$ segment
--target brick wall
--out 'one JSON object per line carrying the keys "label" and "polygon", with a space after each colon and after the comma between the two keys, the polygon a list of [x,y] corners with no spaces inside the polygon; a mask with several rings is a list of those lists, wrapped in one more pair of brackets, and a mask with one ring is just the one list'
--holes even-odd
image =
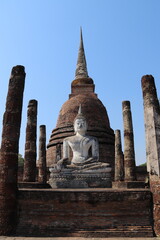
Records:
{"label": "brick wall", "polygon": [[19,189],[18,204],[19,208],[18,213],[18,222],[16,234],[22,236],[59,236],[108,237],[135,237],[149,237],[153,236],[152,225],[151,203],[152,203],[150,190],[137,190],[131,191],[127,190],[119,191],[99,189],[73,190],[58,190],[50,189],[44,190]]}

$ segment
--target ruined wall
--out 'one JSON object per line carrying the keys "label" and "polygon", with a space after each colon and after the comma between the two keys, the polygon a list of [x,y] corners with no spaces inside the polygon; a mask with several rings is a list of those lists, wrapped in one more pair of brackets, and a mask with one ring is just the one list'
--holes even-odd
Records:
{"label": "ruined wall", "polygon": [[21,189],[19,192],[19,213],[18,211],[19,219],[16,234],[24,236],[61,236],[102,237],[134,237],[132,236],[141,237],[153,236],[152,225],[151,202],[151,193],[147,190],[137,190],[133,191],[125,190],[121,191],[107,190],[106,189],[100,190],[54,190],[55,189],[47,190],[28,190]]}

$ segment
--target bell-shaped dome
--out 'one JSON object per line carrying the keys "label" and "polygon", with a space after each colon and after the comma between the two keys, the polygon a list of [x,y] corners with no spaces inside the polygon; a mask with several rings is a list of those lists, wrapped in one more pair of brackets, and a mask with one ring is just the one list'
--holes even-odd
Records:
{"label": "bell-shaped dome", "polygon": [[81,105],[84,114],[87,120],[88,124],[88,130],[95,128],[98,129],[105,129],[110,128],[110,125],[106,109],[102,103],[96,96],[95,94],[80,94],[71,98],[63,104],[62,108],[61,108],[57,122],[56,128],[61,128],[65,126],[72,126],[73,124],[74,118],[76,117],[78,110],[79,106]]}

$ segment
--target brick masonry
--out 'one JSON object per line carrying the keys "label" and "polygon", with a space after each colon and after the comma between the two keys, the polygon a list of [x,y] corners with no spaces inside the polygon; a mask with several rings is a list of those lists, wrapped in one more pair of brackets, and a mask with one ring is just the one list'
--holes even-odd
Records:
{"label": "brick masonry", "polygon": [[122,150],[121,138],[121,134],[120,130],[115,130],[115,169],[114,180],[116,181],[120,181],[124,180],[124,156]]}
{"label": "brick masonry", "polygon": [[96,189],[92,190],[88,189],[71,190],[54,190],[20,189],[18,197],[18,207],[19,205],[18,214],[19,218],[16,235],[21,236],[47,236],[72,237],[70,236],[93,237],[128,237],[126,236],[135,237],[149,237],[153,236],[152,208],[151,207],[152,198],[149,190],[121,190],[123,191],[116,190]]}
{"label": "brick masonry", "polygon": [[34,182],[36,179],[36,161],[37,153],[36,149],[37,131],[37,106],[38,102],[37,101],[33,99],[34,100],[30,100],[28,104],[27,117],[26,136],[25,151],[24,160],[24,164],[23,181],[28,182]]}
{"label": "brick masonry", "polygon": [[153,195],[153,212],[154,226],[155,232],[157,236],[160,236],[160,107],[155,84],[154,79],[152,75],[144,75],[141,80],[143,97],[144,113],[145,126],[146,142],[146,147],[147,165],[147,169],[149,173],[151,191]]}
{"label": "brick masonry", "polygon": [[143,97],[144,113],[145,130],[146,142],[146,148],[147,166],[147,170],[153,175],[158,175],[160,178],[160,107],[158,98],[154,79],[152,75],[144,75],[141,80]]}
{"label": "brick masonry", "polygon": [[160,181],[159,177],[155,176],[150,176],[150,181],[151,191],[153,195],[153,212],[154,226],[154,230],[156,234],[156,235],[160,237]]}
{"label": "brick masonry", "polygon": [[21,119],[22,107],[23,99],[23,95],[25,79],[25,72],[23,66],[17,66],[12,68],[11,76],[9,82],[8,92],[6,102],[6,107],[5,112],[3,118],[3,122],[2,139],[0,157],[0,235],[8,234],[12,232],[15,226],[16,221],[17,195],[17,180],[18,158],[18,154],[19,142]]}
{"label": "brick masonry", "polygon": [[39,130],[40,128],[39,144],[39,151],[38,168],[38,182],[42,183],[46,183],[47,179],[47,175],[46,162],[46,126],[44,125],[40,125]]}
{"label": "brick masonry", "polygon": [[132,117],[130,105],[130,102],[128,101],[123,101],[122,104],[123,116],[124,134],[124,177],[125,181],[135,181],[136,179],[135,164],[135,160],[134,141],[134,137],[133,130]]}

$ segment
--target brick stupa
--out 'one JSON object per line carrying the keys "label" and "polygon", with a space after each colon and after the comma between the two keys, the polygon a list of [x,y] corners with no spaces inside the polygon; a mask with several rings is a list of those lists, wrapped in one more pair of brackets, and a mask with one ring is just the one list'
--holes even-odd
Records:
{"label": "brick stupa", "polygon": [[110,126],[108,115],[106,109],[95,93],[94,94],[95,86],[93,81],[88,75],[87,67],[83,43],[82,31],[81,30],[80,43],[77,65],[76,67],[75,80],[72,81],[71,88],[71,93],[69,96],[69,100],[64,103],[61,108],[57,122],[56,127],[52,132],[47,148],[47,165],[48,167],[55,163],[63,157],[62,148],[63,150],[63,139],[70,136],[74,135],[73,123],[78,111],[80,104],[83,110],[83,114],[84,114],[87,120],[88,124],[88,129],[87,134],[98,138],[99,144],[99,152],[100,156],[99,158],[101,162],[105,162],[111,164],[113,171],[114,169],[114,133]]}

